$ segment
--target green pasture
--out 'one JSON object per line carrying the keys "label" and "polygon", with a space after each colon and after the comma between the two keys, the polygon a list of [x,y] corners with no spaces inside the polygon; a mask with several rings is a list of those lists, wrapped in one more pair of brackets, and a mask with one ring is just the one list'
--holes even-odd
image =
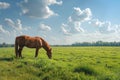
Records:
{"label": "green pasture", "polygon": [[37,58],[34,58],[35,53],[35,49],[25,48],[23,50],[22,55],[23,53],[23,58],[20,58],[16,59],[15,57],[14,48],[0,48],[0,80],[120,80],[120,47],[52,47],[53,56],[52,59],[48,59],[48,58],[45,51],[43,49],[39,50],[39,54]]}

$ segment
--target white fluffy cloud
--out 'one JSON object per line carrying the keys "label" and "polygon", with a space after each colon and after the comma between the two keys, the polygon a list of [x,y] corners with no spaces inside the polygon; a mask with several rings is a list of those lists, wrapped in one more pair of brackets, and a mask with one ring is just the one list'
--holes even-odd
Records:
{"label": "white fluffy cloud", "polygon": [[[72,15],[69,16],[68,19],[67,23],[63,23],[61,26],[62,32],[67,35],[78,33],[84,32],[89,33],[95,33],[97,32],[103,34],[104,34],[119,33],[120,31],[120,25],[114,25],[109,21],[101,21],[98,19],[96,19],[92,18],[92,13],[90,9],[91,8],[87,8],[83,10],[82,10],[79,8],[74,7],[73,9],[75,10],[73,11]],[[82,26],[84,25],[85,27]]]}
{"label": "white fluffy cloud", "polygon": [[0,33],[7,34],[9,34],[9,31],[8,31],[2,28],[4,27],[1,25],[0,26]]}
{"label": "white fluffy cloud", "polygon": [[10,7],[10,4],[5,2],[0,2],[0,9],[5,9]]}
{"label": "white fluffy cloud", "polygon": [[62,24],[61,28],[64,34],[66,35],[70,35],[70,30],[68,30],[68,25],[64,24]]}
{"label": "white fluffy cloud", "polygon": [[44,0],[47,5],[57,4],[58,5],[62,5],[62,1],[57,2],[56,0]]}
{"label": "white fluffy cloud", "polygon": [[74,7],[74,11],[72,15],[69,17],[69,21],[78,22],[82,22],[87,21],[91,19],[92,15],[90,8],[86,8],[85,10],[82,10],[78,7]]}
{"label": "white fluffy cloud", "polygon": [[62,3],[62,1],[58,2],[55,0],[24,0],[23,3],[22,1],[20,5],[22,9],[22,14],[25,15],[30,16],[28,17],[40,18],[45,19],[46,18],[50,18],[48,17],[52,16],[57,14],[55,12],[51,10],[49,6],[51,5],[58,4],[56,5],[61,5]]}
{"label": "white fluffy cloud", "polygon": [[75,33],[84,32],[84,30],[81,26],[81,22],[82,23],[86,21],[91,20],[92,14],[90,9],[88,8],[84,9],[86,10],[81,10],[81,9],[77,7],[78,8],[74,7],[74,11],[72,15],[71,16],[70,15],[66,24],[62,24],[62,26],[61,27],[64,34],[70,34]]}
{"label": "white fluffy cloud", "polygon": [[94,20],[90,20],[92,21],[88,23],[93,26],[95,28],[97,28],[95,29],[99,31],[99,32],[104,34],[105,32],[105,34],[110,33],[118,32],[120,29],[119,25],[112,25],[110,21],[101,21],[97,19],[92,19]]}
{"label": "white fluffy cloud", "polygon": [[61,28],[64,34],[66,35],[70,35],[74,33],[77,33],[84,32],[84,29],[81,27],[80,26],[81,24],[76,22],[74,23],[72,23],[62,24]]}
{"label": "white fluffy cloud", "polygon": [[51,27],[45,24],[41,23],[39,26],[39,30],[42,31],[51,31]]}
{"label": "white fluffy cloud", "polygon": [[22,30],[23,28],[22,29],[22,24],[20,19],[16,19],[18,20],[15,22],[12,20],[8,18],[5,18],[5,21],[8,25],[16,30]]}
{"label": "white fluffy cloud", "polygon": [[15,33],[19,33],[22,34],[24,32],[22,31],[27,31],[31,29],[32,28],[27,26],[25,27],[24,25],[24,28],[20,19],[17,19],[16,22],[9,18],[5,18],[5,21],[7,25],[11,28],[12,28]]}

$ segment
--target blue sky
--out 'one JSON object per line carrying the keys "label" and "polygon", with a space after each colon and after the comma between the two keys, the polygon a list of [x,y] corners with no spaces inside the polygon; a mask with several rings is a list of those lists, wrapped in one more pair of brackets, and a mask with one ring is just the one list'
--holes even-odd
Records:
{"label": "blue sky", "polygon": [[0,43],[6,42],[7,43],[14,43],[15,37],[21,35],[40,36],[42,37],[51,44],[71,44],[75,42],[91,42],[100,40],[105,41],[120,41],[120,9],[119,11],[120,5],[120,1],[118,0],[0,0]]}

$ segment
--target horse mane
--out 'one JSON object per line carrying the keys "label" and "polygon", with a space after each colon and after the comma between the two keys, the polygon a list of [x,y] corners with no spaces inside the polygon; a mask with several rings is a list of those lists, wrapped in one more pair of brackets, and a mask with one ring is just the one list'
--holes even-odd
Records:
{"label": "horse mane", "polygon": [[47,51],[50,50],[50,46],[43,38],[39,37],[42,41],[43,42],[42,45],[43,43],[42,47]]}

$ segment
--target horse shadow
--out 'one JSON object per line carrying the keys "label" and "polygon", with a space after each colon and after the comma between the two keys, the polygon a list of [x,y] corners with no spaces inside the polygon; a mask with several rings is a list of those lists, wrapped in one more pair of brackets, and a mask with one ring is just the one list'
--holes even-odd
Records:
{"label": "horse shadow", "polygon": [[12,57],[3,57],[5,58],[1,57],[0,56],[0,61],[13,61],[15,59]]}

